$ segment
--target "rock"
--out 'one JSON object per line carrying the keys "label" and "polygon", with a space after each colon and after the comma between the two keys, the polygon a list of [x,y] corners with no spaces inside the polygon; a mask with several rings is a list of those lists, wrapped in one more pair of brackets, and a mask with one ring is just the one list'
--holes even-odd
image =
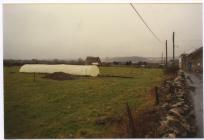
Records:
{"label": "rock", "polygon": [[186,103],[184,106],[184,107],[190,109],[190,105],[189,107]]}
{"label": "rock", "polygon": [[170,110],[169,111],[169,112],[180,117],[182,117],[181,112],[180,114],[181,110],[178,108],[174,108]]}
{"label": "rock", "polygon": [[168,103],[164,103],[161,107],[167,109],[169,107]]}
{"label": "rock", "polygon": [[164,124],[160,125],[157,129],[157,130],[159,134],[160,135],[161,135],[165,134],[168,128],[168,125],[167,124]]}
{"label": "rock", "polygon": [[182,98],[177,98],[179,102],[180,101],[184,101],[184,99]]}
{"label": "rock", "polygon": [[166,101],[169,102],[167,101],[171,101],[171,95],[169,93],[166,97]]}
{"label": "rock", "polygon": [[178,121],[174,116],[168,115],[166,118],[167,122],[174,121]]}
{"label": "rock", "polygon": [[186,129],[178,122],[176,123],[172,126],[171,125],[171,129],[174,130],[172,131],[178,135],[175,136],[180,137],[185,137],[185,136],[187,133]]}
{"label": "rock", "polygon": [[184,105],[183,108],[185,112],[188,112],[190,109],[191,108],[187,105]]}
{"label": "rock", "polygon": [[175,78],[174,81],[178,81],[181,80],[181,77],[179,76]]}
{"label": "rock", "polygon": [[167,137],[168,138],[176,138],[176,134],[174,133],[169,133]]}
{"label": "rock", "polygon": [[147,134],[146,136],[145,134],[145,138],[151,138],[151,136]]}
{"label": "rock", "polygon": [[187,132],[185,131],[181,133],[181,137],[187,137]]}
{"label": "rock", "polygon": [[189,132],[190,132],[190,125],[186,123],[181,123],[182,126]]}
{"label": "rock", "polygon": [[195,87],[193,86],[188,86],[188,89],[192,91],[195,91]]}
{"label": "rock", "polygon": [[175,104],[174,104],[171,106],[175,108],[176,107],[178,107],[184,104],[184,102],[182,101],[180,102],[179,102]]}
{"label": "rock", "polygon": [[177,94],[176,97],[179,98],[184,98],[184,94],[180,93],[182,94]]}
{"label": "rock", "polygon": [[174,127],[175,128],[169,128],[169,131],[171,131],[171,133],[176,133],[174,134],[179,135],[180,132],[178,128]]}
{"label": "rock", "polygon": [[161,120],[160,125],[158,129],[159,132],[162,133],[168,129],[169,128],[168,123],[167,121],[162,121]]}
{"label": "rock", "polygon": [[195,112],[193,111],[195,110],[191,110],[188,115],[188,117],[194,117]]}
{"label": "rock", "polygon": [[162,121],[159,123],[163,126],[168,126],[168,122],[166,121]]}
{"label": "rock", "polygon": [[190,127],[191,133],[196,134],[197,130],[197,127],[196,126],[192,126]]}

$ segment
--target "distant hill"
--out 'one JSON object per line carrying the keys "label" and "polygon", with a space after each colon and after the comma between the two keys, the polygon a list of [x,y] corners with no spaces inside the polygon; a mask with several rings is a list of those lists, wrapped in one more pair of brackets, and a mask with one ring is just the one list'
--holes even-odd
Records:
{"label": "distant hill", "polygon": [[[140,61],[143,61],[151,63],[159,63],[163,60],[162,59],[161,57],[144,57],[134,56],[131,56],[127,57],[110,57],[102,58],[102,62],[115,62],[113,61],[118,62],[123,62],[132,61],[132,63],[136,63]],[[165,62],[165,58],[163,58],[164,60]],[[170,60],[170,58],[167,59]]]}

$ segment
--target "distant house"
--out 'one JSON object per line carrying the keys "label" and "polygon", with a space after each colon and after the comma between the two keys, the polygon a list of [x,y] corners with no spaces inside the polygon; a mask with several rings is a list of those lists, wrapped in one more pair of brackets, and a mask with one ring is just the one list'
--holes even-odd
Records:
{"label": "distant house", "polygon": [[197,72],[202,72],[203,70],[203,47],[200,47],[200,48],[194,51],[189,54],[182,54],[180,57],[180,68],[184,69],[182,70]]}
{"label": "distant house", "polygon": [[203,61],[203,49],[201,46],[200,48],[196,50],[188,55],[188,64],[190,71],[202,71],[203,63],[202,59]]}
{"label": "distant house", "polygon": [[185,70],[187,69],[187,56],[189,55],[184,53],[180,55],[179,60],[179,68]]}
{"label": "distant house", "polygon": [[88,56],[86,59],[85,64],[88,65],[94,65],[101,66],[102,65],[101,61],[99,57],[94,57]]}

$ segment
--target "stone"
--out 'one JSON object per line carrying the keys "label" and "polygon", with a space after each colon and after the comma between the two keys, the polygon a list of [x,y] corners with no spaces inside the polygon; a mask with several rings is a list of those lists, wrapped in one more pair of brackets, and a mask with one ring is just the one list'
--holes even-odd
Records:
{"label": "stone", "polygon": [[177,91],[178,90],[183,88],[183,85],[179,84],[177,84],[176,87]]}
{"label": "stone", "polygon": [[191,110],[188,115],[189,116],[193,117],[195,113],[193,110]]}
{"label": "stone", "polygon": [[190,132],[190,125],[186,123],[181,123],[182,126],[189,132]]}
{"label": "stone", "polygon": [[[170,127],[169,125],[168,131],[169,133],[173,133],[178,134],[180,133],[180,128],[178,126],[172,125]],[[179,122],[175,122],[173,123],[177,123]]]}
{"label": "stone", "polygon": [[179,76],[175,78],[174,81],[178,81],[182,78]]}
{"label": "stone", "polygon": [[168,103],[165,103],[160,107],[164,108],[168,108],[169,107]]}
{"label": "stone", "polygon": [[146,137],[144,138],[150,138],[152,137],[148,134],[144,136]]}
{"label": "stone", "polygon": [[160,125],[157,129],[158,134],[161,135],[165,134],[168,128],[168,126]]}
{"label": "stone", "polygon": [[181,137],[187,137],[187,132],[185,131],[181,133]]}
{"label": "stone", "polygon": [[195,87],[193,86],[188,86],[188,89],[192,91],[195,91]]}
{"label": "stone", "polygon": [[174,132],[177,136],[180,132],[178,128],[177,128],[173,128],[173,134]]}
{"label": "stone", "polygon": [[184,101],[184,99],[182,98],[177,98],[179,102],[180,101]]}
{"label": "stone", "polygon": [[166,101],[171,101],[171,95],[169,93],[166,97]]}
{"label": "stone", "polygon": [[172,121],[179,121],[177,120],[176,120],[174,116],[168,115],[166,118],[167,122]]}
{"label": "stone", "polygon": [[162,121],[161,120],[160,125],[158,129],[158,132],[161,134],[165,133],[168,129],[169,127],[168,122],[166,121]]}
{"label": "stone", "polygon": [[183,108],[185,112],[188,112],[190,109],[191,108],[187,105],[184,105]]}
{"label": "stone", "polygon": [[185,103],[182,101],[180,102],[179,102],[175,104],[172,105],[172,107],[178,107],[183,105]]}
{"label": "stone", "polygon": [[174,133],[169,133],[167,137],[170,138],[176,138],[176,134]]}
{"label": "stone", "polygon": [[192,126],[190,127],[191,133],[195,133],[194,134],[197,132],[197,127],[196,126]]}
{"label": "stone", "polygon": [[176,97],[181,98],[185,97],[184,96],[184,93],[180,91],[176,94]]}
{"label": "stone", "polygon": [[183,106],[186,108],[190,108],[190,106],[186,104]]}
{"label": "stone", "polygon": [[180,117],[182,117],[181,113],[179,112],[181,112],[179,108],[171,108],[173,109],[169,110],[169,112]]}

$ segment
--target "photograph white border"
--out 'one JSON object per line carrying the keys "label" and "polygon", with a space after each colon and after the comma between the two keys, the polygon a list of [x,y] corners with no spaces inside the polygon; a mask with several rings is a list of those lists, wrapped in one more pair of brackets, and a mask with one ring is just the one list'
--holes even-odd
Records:
{"label": "photograph white border", "polygon": [[[0,6],[0,20],[1,24],[0,29],[0,139],[4,139],[4,104],[3,99],[4,101],[3,90],[4,86],[3,73],[3,4],[26,4],[31,3],[29,4],[40,3],[202,3],[203,5],[203,1],[201,0],[2,0]],[[195,138],[200,140],[204,138]],[[148,139],[151,140],[156,140],[154,139]],[[201,13],[204,13],[204,11],[202,8],[203,12]],[[123,139],[126,140],[130,140],[128,139]],[[204,102],[204,97],[203,100]],[[114,139],[117,140],[119,139]],[[136,139],[139,140],[141,139]],[[109,140],[111,140],[110,138]],[[166,140],[168,140],[167,138]],[[203,30],[204,32],[204,29]]]}

